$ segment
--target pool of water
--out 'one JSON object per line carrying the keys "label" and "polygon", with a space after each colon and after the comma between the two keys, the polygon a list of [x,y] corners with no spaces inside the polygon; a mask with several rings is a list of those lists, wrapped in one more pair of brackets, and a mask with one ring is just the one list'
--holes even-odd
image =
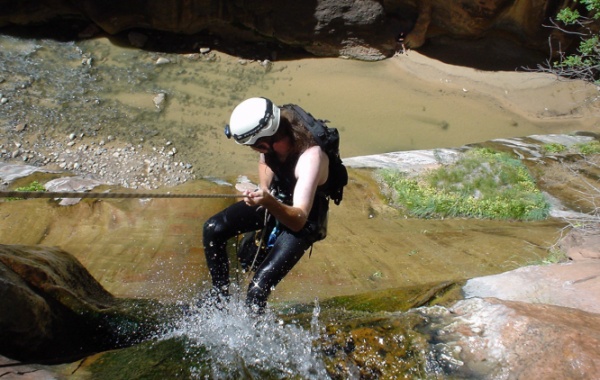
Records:
{"label": "pool of water", "polygon": [[[362,62],[337,58],[310,59],[264,62],[245,60],[214,51],[207,54],[172,54],[146,51],[113,44],[107,37],[75,42],[63,42],[47,39],[26,39],[0,34],[0,93],[9,101],[0,107],[0,121],[7,129],[24,122],[47,138],[52,135],[84,134],[89,139],[111,136],[145,149],[157,148],[169,142],[177,151],[176,159],[193,164],[197,177],[229,177],[255,171],[255,152],[240,147],[225,138],[222,130],[232,109],[243,99],[254,96],[267,96],[277,104],[298,103],[317,117],[329,120],[342,133],[342,157],[348,157],[403,150],[451,147],[497,138],[570,131],[594,126],[584,104],[591,90],[582,84],[559,84],[540,74],[506,73],[504,77],[494,77],[492,73],[469,71],[469,81],[453,66],[438,64],[412,52],[380,62]],[[539,88],[544,98],[532,99],[531,88]],[[164,102],[157,105],[156,99],[164,94]]]}

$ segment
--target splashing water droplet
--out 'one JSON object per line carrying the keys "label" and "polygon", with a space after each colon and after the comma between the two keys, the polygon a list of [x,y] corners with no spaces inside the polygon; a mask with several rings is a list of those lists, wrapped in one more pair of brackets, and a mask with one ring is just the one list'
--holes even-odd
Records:
{"label": "splashing water droplet", "polygon": [[[268,373],[276,378],[297,377],[307,379],[325,379],[329,377],[322,361],[315,350],[314,338],[318,337],[294,324],[286,324],[273,313],[268,310],[259,315],[252,313],[242,300],[240,295],[233,295],[229,301],[219,307],[207,307],[195,308],[174,325],[173,329],[162,338],[186,337],[191,349],[206,349],[210,356],[210,368],[214,378],[229,378],[233,375],[245,376],[249,371],[258,375]],[[317,324],[319,311],[313,313],[313,323]]]}

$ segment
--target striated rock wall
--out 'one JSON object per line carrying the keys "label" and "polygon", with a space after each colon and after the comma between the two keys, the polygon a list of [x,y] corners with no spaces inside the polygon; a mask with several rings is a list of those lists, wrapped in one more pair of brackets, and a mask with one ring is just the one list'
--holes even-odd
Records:
{"label": "striated rock wall", "polygon": [[537,49],[547,49],[547,38],[552,30],[542,26],[562,8],[577,3],[573,0],[468,0],[454,1],[432,0],[325,0],[297,1],[183,0],[170,2],[167,7],[163,1],[155,0],[108,1],[90,0],[75,1],[65,0],[26,0],[20,1],[0,0],[0,26],[43,23],[59,19],[89,21],[107,33],[114,34],[135,28],[192,35],[198,33],[210,34],[224,43],[257,42],[271,42],[291,47],[298,47],[318,56],[337,56],[342,55],[365,60],[375,60],[391,56],[401,48],[401,41],[409,48],[419,48],[431,37],[444,36],[456,38],[474,39],[489,35],[512,39],[525,46]]}

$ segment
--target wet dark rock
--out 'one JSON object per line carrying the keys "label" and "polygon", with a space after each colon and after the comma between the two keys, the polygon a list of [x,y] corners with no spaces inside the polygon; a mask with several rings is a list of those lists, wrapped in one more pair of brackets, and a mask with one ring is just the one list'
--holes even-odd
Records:
{"label": "wet dark rock", "polygon": [[322,306],[327,309],[339,309],[368,312],[388,312],[407,311],[411,309],[427,305],[449,304],[463,297],[460,293],[461,283],[446,281],[441,283],[436,283],[414,286],[408,286],[398,289],[397,288],[347,296],[334,297],[322,302]]}
{"label": "wet dark rock", "polygon": [[158,341],[150,341],[128,348],[102,353],[98,359],[90,362],[84,361],[81,367],[72,369],[78,373],[83,372],[92,373],[94,378],[103,379],[132,379],[137,378],[156,379],[179,378],[185,379],[200,378],[211,378],[211,374],[209,356],[205,349],[192,350],[188,342],[182,337]]}
{"label": "wet dark rock", "polygon": [[4,311],[0,315],[0,354],[19,360],[32,360],[65,361],[81,355],[135,343],[150,333],[156,325],[151,304],[144,301],[132,302],[114,297],[104,289],[74,257],[58,248],[14,245],[0,245],[0,309]]}
{"label": "wet dark rock", "polygon": [[326,326],[320,343],[329,375],[334,379],[340,379],[359,378],[364,379],[387,378],[426,378],[434,373],[429,372],[426,367],[427,359],[427,342],[422,336],[412,333],[414,326],[420,322],[420,316],[414,315],[390,314],[374,314],[358,316],[347,313],[341,313],[335,316],[335,320]]}

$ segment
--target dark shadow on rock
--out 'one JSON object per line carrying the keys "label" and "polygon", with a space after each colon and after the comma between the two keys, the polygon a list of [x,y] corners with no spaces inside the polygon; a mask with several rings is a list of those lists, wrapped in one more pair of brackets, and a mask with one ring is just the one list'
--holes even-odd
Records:
{"label": "dark shadow on rock", "polygon": [[165,308],[152,301],[115,298],[103,288],[73,256],[57,248],[36,246],[0,245],[0,309],[4,311],[0,315],[0,354],[21,361],[35,361],[51,363],[68,362],[91,353],[134,344],[144,340],[163,326],[168,314]]}
{"label": "dark shadow on rock", "polygon": [[[200,48],[208,47],[213,51],[219,51],[229,55],[251,60],[265,60],[265,59],[282,61],[294,59],[313,58],[315,56],[307,52],[300,47],[287,46],[276,41],[244,41],[240,39],[225,40],[206,31],[192,34],[184,34],[146,29],[135,28],[114,34],[109,34],[98,30],[90,37],[81,37],[80,35],[90,23],[89,22],[65,21],[59,21],[27,26],[11,26],[0,28],[0,33],[18,38],[35,39],[52,39],[60,42],[81,41],[97,38],[107,38],[112,44],[124,48],[139,49],[151,52],[173,54],[197,54]],[[143,47],[133,46],[129,35],[142,36],[145,42]]]}
{"label": "dark shadow on rock", "polygon": [[[437,305],[446,306],[463,299],[462,288],[464,281],[446,281],[438,283],[433,283],[425,285],[387,289],[353,295],[333,297],[319,302],[319,307],[323,309],[322,319],[327,322],[333,322],[340,311],[346,316],[366,313],[373,314],[395,312],[405,312],[414,308]],[[285,319],[290,316],[308,328],[315,305],[311,304],[295,304],[293,305],[283,305],[276,308],[279,314]]]}
{"label": "dark shadow on rock", "polygon": [[431,38],[417,51],[428,57],[452,65],[468,67],[484,71],[516,71],[535,70],[539,65],[543,65],[549,57],[538,51],[524,47],[518,43],[510,40],[496,36],[474,39],[455,39],[448,37]]}
{"label": "dark shadow on rock", "polygon": [[[305,50],[301,44],[287,44],[274,39],[260,38],[245,40],[241,38],[223,38],[208,31],[204,31],[192,34],[185,34],[138,28],[134,28],[114,34],[98,31],[92,36],[84,38],[79,35],[90,25],[88,21],[72,20],[57,20],[49,23],[25,26],[12,26],[0,28],[1,33],[20,38],[30,38],[34,39],[49,38],[64,42],[105,37],[118,46],[160,53],[185,54],[197,54],[200,48],[207,48],[244,59],[255,60],[272,60],[283,61],[319,57]],[[513,41],[495,36],[475,39],[457,39],[449,37],[431,37],[418,51],[425,56],[452,65],[468,67],[485,71],[517,71],[536,70],[539,65],[544,65],[549,58],[540,51],[526,48]],[[130,34],[143,35],[146,41],[143,47],[132,46]]]}

